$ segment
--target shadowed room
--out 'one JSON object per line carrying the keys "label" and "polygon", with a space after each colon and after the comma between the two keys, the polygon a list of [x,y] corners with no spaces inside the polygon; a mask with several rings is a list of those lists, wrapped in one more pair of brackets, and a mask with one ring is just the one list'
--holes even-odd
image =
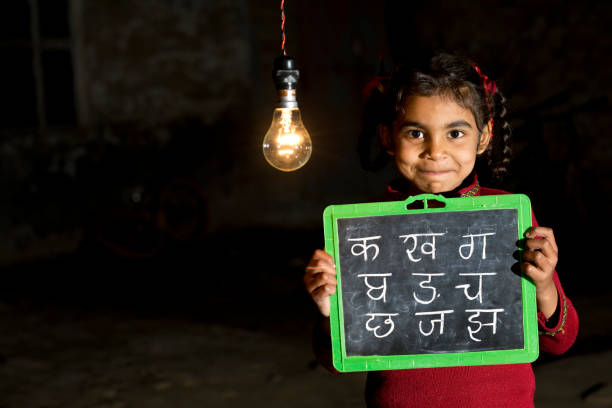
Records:
{"label": "shadowed room", "polygon": [[[0,408],[70,407],[364,407],[365,372],[331,375],[314,356],[311,340],[318,310],[303,285],[304,271],[315,249],[324,248],[323,211],[330,205],[372,202],[382,195],[397,172],[379,145],[363,144],[368,86],[374,78],[390,73],[395,65],[420,59],[439,51],[455,52],[474,58],[505,94],[513,143],[509,176],[497,188],[528,196],[539,224],[553,228],[559,249],[558,275],[581,320],[578,336],[571,349],[558,357],[543,353],[532,363],[536,379],[535,407],[612,406],[612,318],[608,283],[606,233],[612,226],[607,204],[612,198],[612,117],[610,113],[612,54],[612,4],[604,1],[455,1],[451,2],[373,1],[123,0],[9,0],[0,4],[1,87],[5,101],[0,123],[0,332]],[[295,96],[313,147],[310,158],[296,171],[279,171],[267,162],[261,147],[279,101],[273,73],[275,59],[284,52],[294,58],[299,74]]]}

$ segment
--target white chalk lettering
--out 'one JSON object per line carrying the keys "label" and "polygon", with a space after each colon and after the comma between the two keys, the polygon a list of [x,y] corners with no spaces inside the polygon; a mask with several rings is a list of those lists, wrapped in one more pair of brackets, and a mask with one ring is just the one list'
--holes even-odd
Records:
{"label": "white chalk lettering", "polygon": [[[367,292],[368,297],[373,300],[378,300],[382,299],[386,303],[386,293],[387,287],[386,282],[386,278],[393,275],[390,273],[383,274],[359,274],[358,277],[363,277],[365,285],[370,289]],[[378,278],[382,278],[382,285],[378,286],[374,286],[369,283],[368,279],[373,277]],[[376,290],[380,290],[381,292],[378,297],[372,296],[371,292]]]}
{"label": "white chalk lettering", "polygon": [[[366,315],[371,317],[366,323],[366,328],[368,331],[372,331],[376,338],[383,338],[389,335],[394,329],[394,323],[391,318],[398,315],[398,313],[367,313]],[[386,317],[383,323],[391,327],[383,334],[378,335],[378,331],[381,326],[379,325],[372,327],[370,326],[370,322],[378,317]]]}
{"label": "white chalk lettering", "polygon": [[[459,246],[459,253],[462,258],[467,260],[472,256],[474,248],[474,237],[482,237],[482,256],[481,254],[482,259],[486,259],[486,237],[491,235],[495,235],[497,233],[482,233],[480,234],[470,234],[461,236],[464,238],[470,238],[470,243]],[[465,247],[469,248],[468,254],[464,256],[463,249]]]}
{"label": "white chalk lettering", "polygon": [[492,276],[498,273],[493,272],[491,273],[460,273],[459,276],[479,276],[478,291],[474,296],[470,296],[468,290],[471,286],[471,284],[464,284],[455,286],[455,288],[464,288],[464,293],[467,299],[470,300],[478,299],[479,303],[482,303],[482,276]]}
{"label": "white chalk lettering", "polygon": [[425,336],[430,336],[435,329],[435,323],[439,323],[440,327],[439,332],[440,336],[444,331],[444,318],[445,314],[453,313],[455,310],[441,310],[443,311],[421,312],[415,313],[415,316],[436,315],[440,317],[437,319],[430,319],[431,330],[428,332],[424,332],[422,328],[422,320],[419,321],[419,331]]}
{"label": "white chalk lettering", "polygon": [[[436,236],[442,236],[447,233],[424,233],[422,234],[418,234],[400,235],[399,238],[403,238],[405,244],[410,239],[413,241],[412,249],[407,249],[406,252],[409,258],[412,262],[418,262],[423,258],[417,258],[413,257],[413,253],[416,251],[418,243],[418,237],[431,237],[431,242],[424,242],[420,247],[420,252],[424,255],[431,255],[434,260],[436,251],[435,244]],[[427,252],[426,248],[430,248]]]}
{"label": "white chalk lettering", "polygon": [[[364,261],[368,261],[368,251],[371,247],[375,250],[372,260],[376,259],[379,253],[379,248],[377,244],[372,243],[368,245],[368,241],[382,238],[379,236],[372,236],[370,237],[356,238],[348,239],[348,241],[358,241],[362,242],[351,246],[351,253],[355,256],[359,256],[363,255]],[[357,247],[357,250],[360,252],[355,252]]]}
{"label": "white chalk lettering", "polygon": [[[477,333],[482,329],[483,326],[491,326],[493,335],[497,334],[496,333],[497,317],[497,313],[504,312],[504,309],[499,308],[497,309],[469,309],[464,311],[468,313],[473,313],[468,319],[469,322],[478,325],[478,329],[473,330],[469,325],[467,328],[471,339],[478,342],[483,341],[473,336]],[[493,313],[492,323],[483,323],[480,321],[475,321],[476,318],[480,316],[480,313]]]}
{"label": "white chalk lettering", "polygon": [[437,290],[435,287],[425,285],[431,283],[432,276],[444,276],[444,273],[412,273],[413,276],[425,276],[429,277],[425,280],[420,282],[419,286],[424,289],[428,289],[432,291],[431,298],[428,300],[423,300],[418,297],[413,290],[413,296],[416,301],[422,304],[428,304],[432,302],[437,296]]}

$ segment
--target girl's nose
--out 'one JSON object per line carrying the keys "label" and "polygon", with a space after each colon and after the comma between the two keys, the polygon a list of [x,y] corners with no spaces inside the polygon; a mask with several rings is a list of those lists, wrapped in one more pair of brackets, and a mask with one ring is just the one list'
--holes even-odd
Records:
{"label": "girl's nose", "polygon": [[428,139],[425,144],[425,148],[424,152],[426,157],[430,158],[434,160],[438,160],[444,158],[446,155],[446,145],[443,139],[434,136],[429,138]]}

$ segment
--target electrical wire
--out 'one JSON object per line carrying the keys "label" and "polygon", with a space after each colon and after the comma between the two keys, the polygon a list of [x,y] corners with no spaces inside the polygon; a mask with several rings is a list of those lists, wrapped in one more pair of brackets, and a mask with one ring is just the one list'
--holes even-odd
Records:
{"label": "electrical wire", "polygon": [[281,49],[282,55],[286,56],[287,55],[285,47],[286,38],[285,29],[285,19],[284,4],[284,0],[281,0],[281,6],[280,4],[281,14],[281,28],[282,38]]}

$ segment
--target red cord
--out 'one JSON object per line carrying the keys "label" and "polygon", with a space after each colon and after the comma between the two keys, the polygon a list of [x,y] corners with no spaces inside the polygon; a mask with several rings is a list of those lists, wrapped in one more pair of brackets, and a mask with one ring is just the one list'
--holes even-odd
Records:
{"label": "red cord", "polygon": [[286,56],[285,43],[286,39],[285,30],[285,21],[284,4],[284,0],[281,0],[281,22],[282,40],[281,49],[282,53]]}

